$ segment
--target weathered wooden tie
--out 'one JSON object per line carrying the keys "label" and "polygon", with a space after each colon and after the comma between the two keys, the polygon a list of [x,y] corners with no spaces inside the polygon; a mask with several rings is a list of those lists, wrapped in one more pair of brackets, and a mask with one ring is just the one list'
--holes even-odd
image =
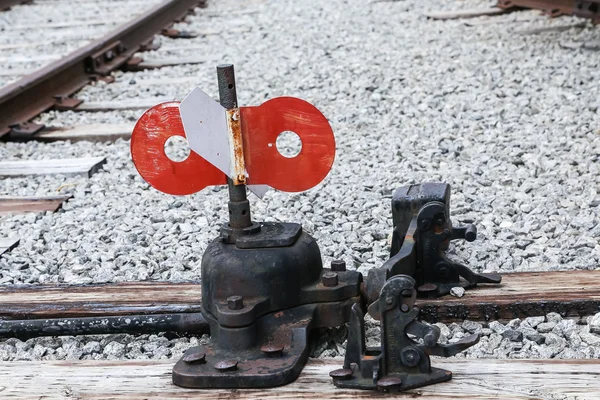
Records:
{"label": "weathered wooden tie", "polygon": [[[0,392],[6,400],[54,398],[109,399],[131,400],[136,399],[205,399],[226,398],[263,400],[268,399],[379,399],[392,397],[373,391],[346,390],[334,387],[328,374],[342,365],[343,359],[310,359],[297,381],[291,384],[271,389],[249,389],[227,390],[223,389],[195,390],[179,388],[171,383],[171,370],[175,360],[85,361],[11,362],[0,363]],[[598,379],[600,360],[508,360],[486,359],[435,359],[435,366],[452,371],[454,376],[450,381],[413,390],[393,396],[393,398],[450,399],[548,399],[553,398],[600,399],[600,385]]]}
{"label": "weathered wooden tie", "polygon": [[39,212],[50,211],[54,212],[58,210],[66,200],[70,199],[73,195],[61,195],[57,196],[32,196],[20,197],[0,196],[0,215],[20,214],[32,212]]}
{"label": "weathered wooden tie", "polygon": [[200,311],[200,301],[201,295],[199,282],[174,283],[164,282],[136,282],[134,283],[123,283],[88,285],[38,285],[0,286],[0,318],[11,319],[35,319],[126,315],[147,314],[188,313]]}
{"label": "weathered wooden tie", "polygon": [[507,9],[495,7],[488,8],[477,8],[473,9],[451,10],[447,11],[427,12],[423,14],[428,18],[436,20],[448,20],[457,19],[472,18],[484,16],[493,16],[505,14],[514,11],[514,9]]}
{"label": "weathered wooden tie", "polygon": [[[504,274],[502,283],[496,287],[483,285],[468,291],[463,298],[448,296],[438,299],[425,299],[416,301],[423,319],[430,322],[448,322],[468,319],[476,321],[503,320],[543,315],[552,312],[557,312],[567,317],[584,317],[600,312],[600,271],[573,270],[554,272],[528,272]],[[185,313],[200,312],[200,282],[171,283],[167,282],[135,282],[97,285],[11,286],[0,287],[0,318],[15,319],[76,317],[116,315]]]}
{"label": "weathered wooden tie", "polygon": [[510,319],[544,315],[550,312],[557,312],[564,316],[581,318],[600,312],[600,271],[574,270],[570,271],[534,272],[508,273],[502,275],[502,283],[497,286],[482,286],[466,291],[464,297],[460,298],[447,296],[443,298],[422,301],[417,303],[421,310],[421,316],[424,320],[432,322],[442,321],[447,322],[468,319],[478,321],[500,320],[505,321]]}
{"label": "weathered wooden tie", "polygon": [[88,125],[84,125],[56,128],[47,128],[31,137],[31,140],[46,142],[50,142],[68,140],[72,142],[81,141],[91,141],[95,142],[114,141],[120,138],[125,139],[129,139],[133,130],[134,125],[130,124],[92,124]]}
{"label": "weathered wooden tie", "polygon": [[32,175],[40,175],[59,174],[71,176],[74,175],[84,175],[90,177],[101,168],[106,161],[105,157],[91,157],[87,158],[73,158],[59,159],[39,160],[5,161],[0,162],[0,178],[13,177],[18,177]]}

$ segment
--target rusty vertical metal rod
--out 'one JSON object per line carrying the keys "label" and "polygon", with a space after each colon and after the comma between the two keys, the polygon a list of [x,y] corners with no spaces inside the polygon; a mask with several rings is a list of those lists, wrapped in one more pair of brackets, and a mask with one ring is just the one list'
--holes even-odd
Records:
{"label": "rusty vertical metal rod", "polygon": [[[251,217],[250,208],[245,185],[234,185],[232,180],[228,177],[229,201],[228,205],[229,211],[229,224],[231,228],[245,228],[251,225]],[[220,104],[227,109],[238,108],[234,69],[233,64],[222,64],[217,66],[217,75],[219,91]]]}

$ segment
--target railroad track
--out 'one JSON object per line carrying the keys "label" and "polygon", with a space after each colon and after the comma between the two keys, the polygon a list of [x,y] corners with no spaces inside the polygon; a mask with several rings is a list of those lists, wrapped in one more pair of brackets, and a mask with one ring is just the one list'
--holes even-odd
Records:
{"label": "railroad track", "polygon": [[[140,52],[157,50],[160,46],[154,42],[155,35],[162,35],[173,39],[196,37],[191,33],[172,28],[173,24],[183,21],[196,7],[205,6],[205,0],[169,0],[159,2],[149,8],[145,7],[137,17],[114,28],[100,38],[86,44],[62,57],[56,54],[41,54],[31,57],[7,56],[8,63],[19,65],[20,59],[42,63],[45,59],[52,62],[33,72],[19,78],[22,70],[14,68],[15,75],[7,75],[13,81],[0,88],[0,140],[17,141],[36,140],[46,142],[61,140],[76,140],[111,141],[120,138],[128,138],[131,134],[132,125],[87,125],[76,127],[51,127],[31,121],[48,110],[67,111],[111,111],[119,107],[111,104],[97,105],[86,103],[72,95],[83,87],[97,82],[114,83],[113,72],[118,70],[141,71],[197,61],[186,59],[157,60],[145,63]],[[106,162],[105,158],[92,157],[39,162],[25,161],[0,161],[0,177],[11,177],[44,174],[70,174],[91,176]],[[23,212],[56,211],[70,196],[61,195],[13,197],[15,196],[0,196],[0,215]],[[92,20],[50,23],[42,26],[53,32],[57,29],[74,28],[79,33],[66,41],[66,48],[81,44],[81,30],[88,30]],[[150,104],[138,103],[124,107],[142,110],[153,105],[153,100]],[[19,50],[20,44],[4,44],[4,51]],[[7,243],[15,243],[19,238],[6,238]],[[26,29],[27,25],[17,25],[14,29]],[[35,5],[23,6],[24,12]],[[2,251],[13,247],[7,244]]]}
{"label": "railroad track", "polygon": [[171,37],[190,36],[169,28],[175,21],[180,21],[195,7],[205,2],[196,0],[168,0],[160,3],[137,18],[57,61],[0,89],[0,137],[7,135],[12,140],[27,140],[44,129],[45,125],[32,123],[31,120],[43,112],[53,108],[59,110],[74,110],[83,103],[71,95],[90,82],[99,80],[112,81],[111,73],[120,68],[137,69],[156,68],[162,65],[144,65],[141,58],[134,58],[135,54],[142,50],[152,49],[152,39],[156,34],[163,33]]}

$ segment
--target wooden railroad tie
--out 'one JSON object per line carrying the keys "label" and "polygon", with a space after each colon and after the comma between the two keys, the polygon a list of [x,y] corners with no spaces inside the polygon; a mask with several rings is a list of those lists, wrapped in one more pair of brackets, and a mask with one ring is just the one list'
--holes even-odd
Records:
{"label": "wooden railroad tie", "polygon": [[[482,322],[494,320],[506,321],[510,319],[544,315],[550,312],[557,312],[566,317],[581,318],[600,312],[600,271],[575,270],[552,272],[526,272],[503,274],[502,284],[496,287],[482,286],[469,291],[461,298],[447,296],[437,299],[419,299],[416,304],[421,310],[421,318],[429,322],[449,322],[467,319]],[[200,313],[200,282],[171,283],[167,282],[133,282],[95,285],[74,285],[8,286],[0,287],[0,319],[33,319],[131,315],[142,314]]]}
{"label": "wooden railroad tie", "polygon": [[60,174],[69,176],[78,175],[83,175],[90,177],[102,167],[106,162],[106,158],[102,157],[91,157],[87,158],[76,158],[58,159],[42,160],[0,161],[0,178],[10,178],[34,175],[43,175]]}
{"label": "wooden railroad tie", "polygon": [[423,13],[428,18],[436,20],[448,20],[470,18],[474,18],[484,16],[494,16],[509,13],[516,9],[508,8],[491,7],[487,8],[483,8],[467,9],[444,11],[430,12]]}
{"label": "wooden railroad tie", "polygon": [[0,216],[14,214],[20,214],[32,212],[43,212],[48,211],[55,212],[61,207],[63,203],[72,197],[72,195],[59,195],[57,196],[30,196],[20,197],[0,196]]}
{"label": "wooden railroad tie", "polygon": [[[242,389],[232,390],[222,389],[194,390],[178,388],[171,381],[171,369],[175,360],[80,361],[0,362],[0,391],[2,398],[11,400],[52,398],[119,399],[123,400],[146,399],[203,399],[228,398],[261,400],[266,398],[289,399],[371,399],[392,398],[378,392],[341,389],[334,386],[328,374],[332,370],[340,367],[344,361],[340,358],[328,359],[310,359],[298,379],[291,384],[270,389]],[[393,398],[450,399],[542,399],[559,398],[600,399],[600,388],[597,383],[600,360],[508,360],[486,359],[436,359],[436,366],[453,371],[453,380],[413,390],[397,395]]]}

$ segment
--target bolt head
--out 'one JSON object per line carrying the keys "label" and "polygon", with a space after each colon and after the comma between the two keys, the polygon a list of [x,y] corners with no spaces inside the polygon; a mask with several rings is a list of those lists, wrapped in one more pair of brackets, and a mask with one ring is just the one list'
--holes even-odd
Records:
{"label": "bolt head", "polygon": [[338,285],[338,274],[334,272],[324,272],[322,276],[322,282],[324,286],[329,287],[334,287]]}
{"label": "bolt head", "polygon": [[405,348],[401,353],[401,360],[403,364],[409,367],[414,367],[418,365],[420,361],[421,356],[420,355],[415,349],[408,347],[410,348]]}
{"label": "bolt head", "polygon": [[331,261],[331,270],[337,272],[341,272],[346,271],[346,262],[342,260],[335,260]]}
{"label": "bolt head", "polygon": [[203,363],[206,361],[205,357],[205,353],[199,350],[195,351],[188,352],[183,356],[182,360],[186,363]]}
{"label": "bolt head", "polygon": [[284,346],[276,344],[267,344],[262,346],[260,350],[264,353],[268,355],[279,355],[283,352]]}
{"label": "bolt head", "polygon": [[244,307],[243,302],[243,298],[242,296],[234,295],[235,296],[230,296],[227,298],[228,308],[231,310],[239,310],[243,308]]}
{"label": "bolt head", "polygon": [[400,308],[402,312],[406,313],[407,312],[411,309],[410,308],[407,304],[402,304]]}
{"label": "bolt head", "polygon": [[389,390],[395,388],[397,388],[401,386],[402,382],[401,378],[397,377],[386,377],[377,381],[377,387],[385,391],[385,390]]}
{"label": "bolt head", "polygon": [[223,360],[214,364],[214,368],[222,372],[228,371],[232,371],[237,369],[238,361],[236,360]]}

